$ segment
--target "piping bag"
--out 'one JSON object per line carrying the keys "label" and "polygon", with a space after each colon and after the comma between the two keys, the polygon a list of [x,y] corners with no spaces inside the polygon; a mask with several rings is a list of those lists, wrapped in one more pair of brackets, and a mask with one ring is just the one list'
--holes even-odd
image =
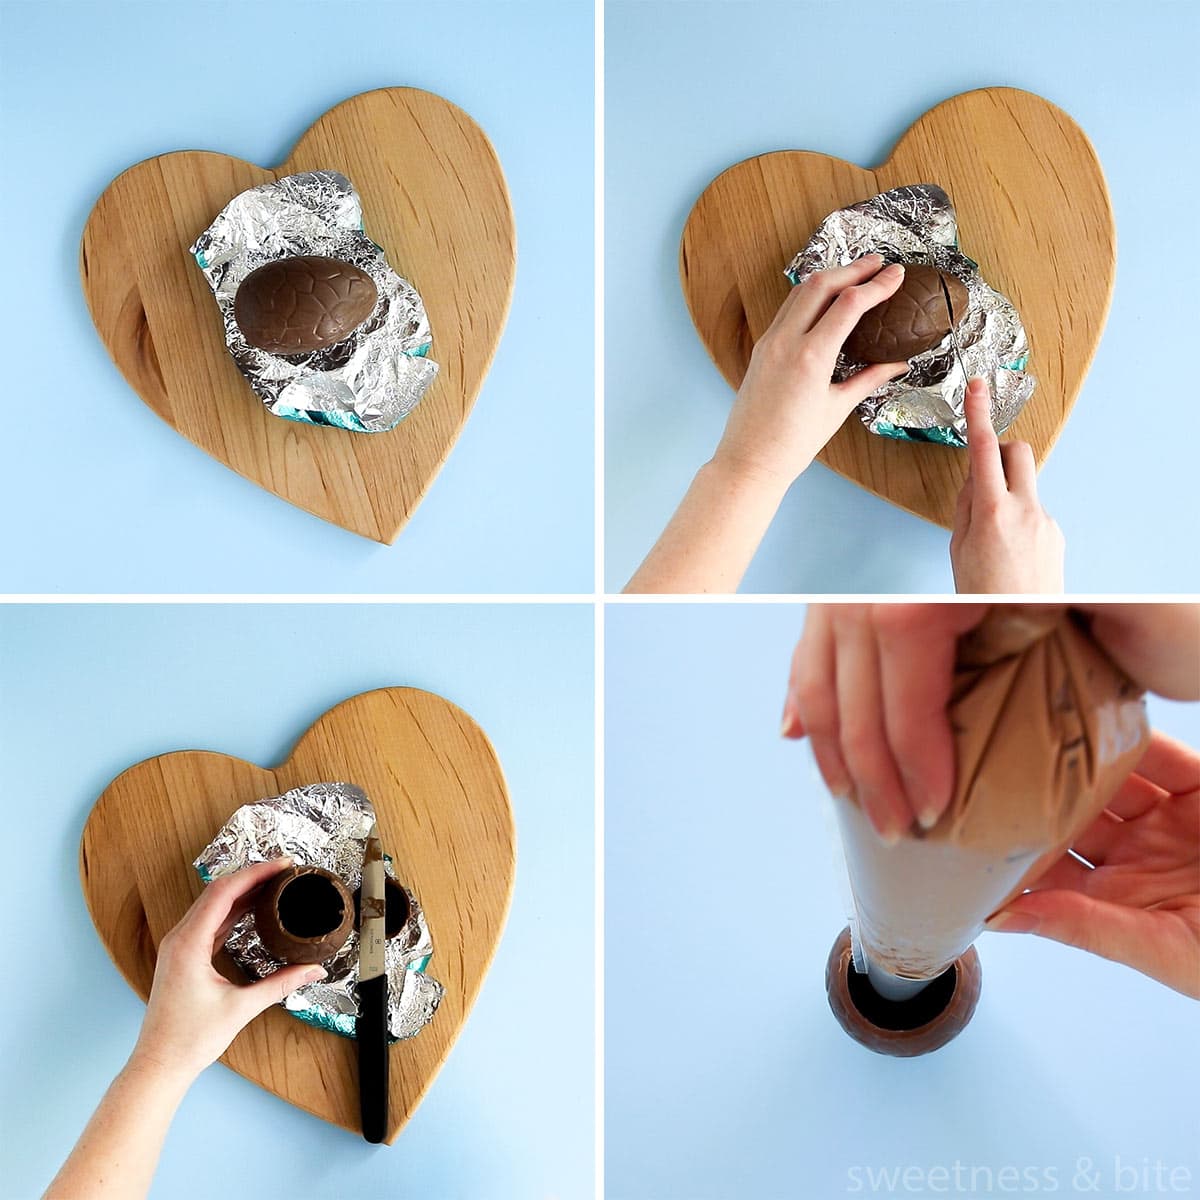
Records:
{"label": "piping bag", "polygon": [[853,898],[853,966],[884,1000],[902,1002],[913,998],[964,954],[981,931],[985,920],[1039,877],[1104,808],[1145,752],[1150,736],[1142,690],[1116,666],[1089,633],[1084,615],[1060,606],[991,606],[981,624],[958,640],[952,696],[947,708],[955,743],[956,779],[952,802],[931,831],[914,828],[891,847],[882,842],[853,798],[833,799]]}

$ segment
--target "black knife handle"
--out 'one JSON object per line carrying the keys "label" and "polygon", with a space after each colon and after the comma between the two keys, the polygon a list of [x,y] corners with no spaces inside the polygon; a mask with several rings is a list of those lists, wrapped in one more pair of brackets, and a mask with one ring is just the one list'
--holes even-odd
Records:
{"label": "black knife handle", "polygon": [[357,982],[359,1012],[356,1028],[358,1044],[359,1083],[362,1134],[366,1141],[377,1144],[384,1141],[386,1134],[388,1102],[387,979],[385,974]]}

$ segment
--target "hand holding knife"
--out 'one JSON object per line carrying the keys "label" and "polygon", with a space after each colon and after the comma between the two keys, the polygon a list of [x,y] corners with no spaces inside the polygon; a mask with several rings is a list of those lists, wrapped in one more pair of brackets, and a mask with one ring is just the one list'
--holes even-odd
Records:
{"label": "hand holding knife", "polygon": [[363,862],[360,901],[359,956],[357,994],[359,1010],[356,1030],[358,1049],[361,1124],[364,1138],[371,1143],[383,1143],[387,1128],[388,1092],[388,979],[385,966],[385,932],[386,902],[382,847],[377,824],[373,823],[367,839]]}

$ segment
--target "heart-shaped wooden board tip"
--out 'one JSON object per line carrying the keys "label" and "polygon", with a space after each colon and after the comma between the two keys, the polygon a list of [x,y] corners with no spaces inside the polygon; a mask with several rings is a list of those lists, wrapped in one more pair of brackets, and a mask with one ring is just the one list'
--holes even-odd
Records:
{"label": "heart-shaped wooden board tip", "polygon": [[[494,954],[508,911],[515,871],[515,837],[512,814],[500,764],[485,734],[466,713],[441,697],[414,688],[387,688],[354,696],[325,713],[303,734],[287,761],[273,770],[210,751],[182,751],[145,760],[122,773],[106,788],[89,815],[82,836],[80,862],[83,891],[93,922],[113,961],[140,997],[148,999],[159,943],[203,890],[193,862],[236,808],[311,782],[346,781],[362,787],[374,806],[385,852],[392,856],[395,873],[416,894],[426,914],[434,949],[428,972],[446,988],[433,1020],[416,1036],[390,1048],[389,1144],[412,1115],[457,1038]],[[300,1108],[353,1132],[360,1131],[355,1041],[304,1024],[275,1005],[247,1026],[221,1060],[233,1070]],[[227,960],[231,978],[239,970]]]}
{"label": "heart-shaped wooden board tip", "polygon": [[[497,156],[485,134],[466,113],[437,95],[411,88],[386,88],[354,96],[325,113],[303,134],[286,163],[271,170],[214,152],[180,151],[145,160],[118,176],[103,193],[86,221],[81,246],[81,282],[92,318],[111,357],[136,392],[167,423],[217,460],[294,505],[367,538],[390,545],[417,506],[462,430],[498,346],[511,298],[515,273],[516,235],[509,195]],[[246,189],[299,172],[330,168],[347,176],[362,200],[365,233],[383,248],[392,267],[419,290],[434,334],[430,356],[441,369],[415,411],[388,433],[365,434],[297,423],[269,414],[229,356],[215,299],[188,249],[231,199]]]}
{"label": "heart-shaped wooden board tip", "polygon": [[[1065,112],[1036,95],[1010,88],[985,88],[952,97],[924,114],[904,133],[886,162],[872,170],[813,151],[780,151],[748,159],[723,172],[704,191],[685,220],[679,267],[687,305],[704,346],[727,381],[736,389],[742,382],[753,346],[766,329],[791,287],[783,271],[828,213],[898,186],[933,182],[946,190],[956,208],[962,252],[978,262],[984,279],[1014,303],[1027,329],[1037,390],[1007,435],[1031,443],[1039,468],[1064,426],[1100,339],[1110,303],[1115,274],[1116,238],[1112,209],[1099,161],[1085,134]],[[967,455],[945,446],[902,442],[869,433],[853,414],[818,457],[829,467],[878,496],[944,526],[952,526],[956,498],[967,471]]]}

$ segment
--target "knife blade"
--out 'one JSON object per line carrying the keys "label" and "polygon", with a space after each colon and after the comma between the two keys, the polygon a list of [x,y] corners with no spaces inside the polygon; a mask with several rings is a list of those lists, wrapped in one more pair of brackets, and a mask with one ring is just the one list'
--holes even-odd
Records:
{"label": "knife blade", "polygon": [[386,1136],[388,1101],[388,1045],[387,1038],[388,982],[384,957],[386,904],[382,846],[377,825],[373,823],[367,839],[364,853],[360,899],[359,952],[357,995],[359,1008],[356,1026],[358,1049],[360,1112],[363,1137],[370,1143],[381,1143]]}
{"label": "knife blade", "polygon": [[940,272],[938,277],[946,304],[950,328],[950,333],[952,344],[959,366],[963,373],[965,381],[967,377],[965,365],[963,361],[961,349],[956,334],[955,327],[959,317],[955,314],[951,300],[949,290],[943,275]]}

